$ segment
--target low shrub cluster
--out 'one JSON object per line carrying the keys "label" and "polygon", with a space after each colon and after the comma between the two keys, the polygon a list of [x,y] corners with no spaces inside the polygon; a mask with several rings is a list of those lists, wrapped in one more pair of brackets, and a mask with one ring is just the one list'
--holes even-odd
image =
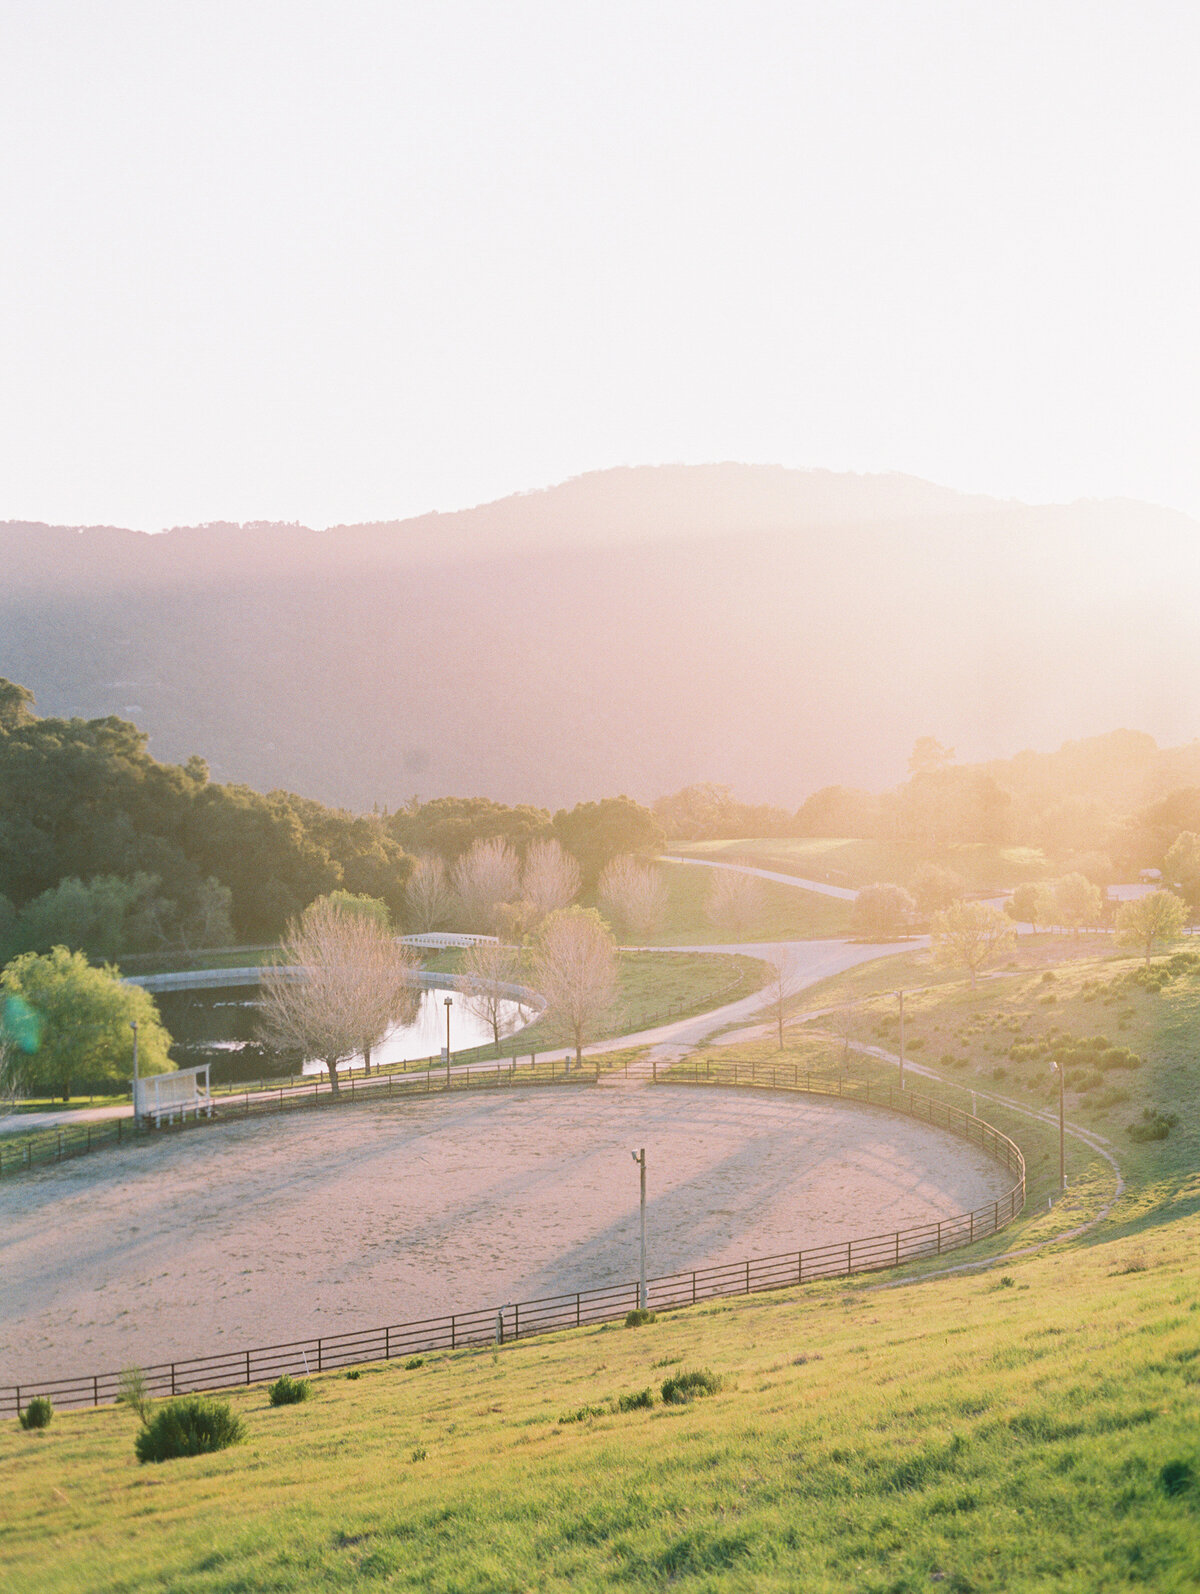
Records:
{"label": "low shrub cluster", "polygon": [[678,1373],[665,1380],[661,1388],[663,1404],[685,1404],[696,1398],[714,1394],[721,1388],[722,1380],[706,1368]]}
{"label": "low shrub cluster", "polygon": [[310,1379],[293,1379],[289,1374],[284,1374],[268,1387],[268,1397],[271,1405],[275,1407],[303,1402],[309,1398],[311,1393]]}
{"label": "low shrub cluster", "polygon": [[650,1310],[636,1307],[628,1312],[624,1320],[624,1326],[628,1328],[637,1327],[656,1322],[656,1314]]}
{"label": "low shrub cluster", "polygon": [[22,1429],[29,1430],[39,1430],[48,1427],[53,1417],[53,1402],[47,1397],[38,1396],[31,1399],[24,1411],[19,1412],[19,1422]]}
{"label": "low shrub cluster", "polygon": [[241,1441],[244,1437],[244,1426],[227,1403],[200,1396],[189,1396],[170,1401],[153,1411],[135,1438],[135,1452],[140,1462],[152,1462],[216,1452]]}
{"label": "low shrub cluster", "polygon": [[1138,1142],[1164,1141],[1179,1121],[1177,1114],[1150,1107],[1143,1109],[1142,1118],[1129,1126],[1128,1132],[1131,1139]]}
{"label": "low shrub cluster", "polygon": [[621,1412],[652,1408],[654,1401],[652,1390],[648,1387],[639,1391],[623,1394],[618,1398],[617,1409]]}

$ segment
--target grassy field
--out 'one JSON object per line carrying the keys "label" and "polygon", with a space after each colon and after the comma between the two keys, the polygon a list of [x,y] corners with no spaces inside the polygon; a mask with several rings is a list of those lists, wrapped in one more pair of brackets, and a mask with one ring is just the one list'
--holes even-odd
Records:
{"label": "grassy field", "polygon": [[[444,1593],[618,1589],[903,1594],[943,1587],[964,1594],[1193,1590],[1200,1582],[1200,1115],[1194,1052],[1200,1029],[1200,959],[1187,952],[1146,972],[1100,942],[1065,945],[1023,942],[1015,968],[971,986],[917,952],[855,970],[802,994],[805,1009],[854,998],[847,1013],[789,1031],[784,1060],[883,1080],[896,1077],[891,1063],[845,1049],[845,1041],[894,1047],[895,988],[906,986],[908,1058],[934,1066],[945,1082],[909,1081],[962,1103],[976,1089],[980,1112],[1024,1147],[1030,1200],[1018,1222],[981,1246],[889,1276],[828,1283],[692,1309],[635,1330],[606,1328],[317,1379],[311,1403],[272,1410],[260,1388],[232,1396],[248,1427],[247,1443],[220,1455],[139,1468],[132,1453],[136,1420],[123,1409],[61,1415],[40,1435],[0,1426],[0,1588],[63,1594],[247,1594],[252,1591],[419,1589]],[[1115,1171],[1093,1146],[1068,1140],[1069,1193],[1047,1209],[1057,1184],[1057,1124],[1039,1114],[1057,1102],[1046,1050],[1068,1057],[1068,1120],[1106,1137],[1128,1185],[1114,1205]],[[717,1394],[681,1407],[663,1405],[659,1385],[678,1370],[705,1367],[724,1380]],[[1130,1136],[1146,1107],[1179,1118],[1162,1141]],[[781,1059],[766,1041],[718,1049],[722,1061]],[[650,1389],[651,1407],[621,1411],[620,1398]],[[986,1272],[956,1271],[980,1257],[994,1259]]]}
{"label": "grassy field", "polygon": [[[636,1330],[604,1329],[516,1345],[319,1379],[311,1403],[272,1410],[260,1388],[233,1397],[248,1426],[247,1443],[217,1456],[139,1467],[132,1454],[136,1420],[124,1410],[61,1416],[42,1434],[0,1429],[0,1588],[52,1594],[121,1594],[143,1588],[193,1594],[324,1589],[470,1591],[647,1589],[809,1591],[813,1594],[1025,1591],[1192,1590],[1200,1579],[1200,1441],[1197,1430],[1199,1223],[1190,1218],[1155,1236],[1013,1260],[1005,1271],[881,1289],[864,1279],[696,1309]],[[725,1381],[719,1393],[685,1406],[663,1406],[656,1389],[675,1370],[707,1367]],[[656,1394],[652,1408],[615,1412],[616,1400],[647,1388]]]}
{"label": "grassy field", "polygon": [[[770,881],[762,881],[762,910],[754,928],[744,939],[755,941],[833,938],[848,935],[851,904]],[[720,943],[730,937],[713,927],[705,915],[705,901],[717,872],[686,865],[663,864],[663,873],[669,892],[667,912],[662,929],[650,938],[650,944],[666,945]]]}
{"label": "grassy field", "polygon": [[702,842],[671,849],[681,855],[741,862],[834,885],[859,888],[882,880],[907,886],[923,866],[932,863],[959,873],[973,892],[1003,891],[1026,881],[1045,879],[1056,873],[1056,865],[1038,849],[961,843],[928,848],[917,843],[827,838],[766,838]]}

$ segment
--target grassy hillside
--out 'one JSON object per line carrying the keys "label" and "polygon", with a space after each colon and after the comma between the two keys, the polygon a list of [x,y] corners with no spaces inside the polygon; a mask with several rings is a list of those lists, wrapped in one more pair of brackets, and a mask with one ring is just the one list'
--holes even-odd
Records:
{"label": "grassy hillside", "polygon": [[[827,1071],[839,1065],[847,1034],[887,1049],[893,1041],[891,988],[907,985],[909,1058],[933,1063],[948,1093],[989,1092],[980,1110],[1023,1144],[1029,1163],[1029,1207],[1015,1226],[973,1251],[916,1265],[901,1277],[864,1277],[690,1309],[636,1330],[611,1327],[319,1378],[310,1404],[271,1410],[261,1388],[232,1396],[248,1427],[246,1444],[217,1456],[139,1468],[132,1451],[136,1420],[124,1410],[59,1415],[43,1434],[0,1429],[0,1589],[97,1594],[168,1588],[175,1594],[273,1590],[652,1590],[910,1594],[936,1587],[977,1594],[1192,1590],[1200,1580],[1200,1094],[1194,1089],[1200,958],[1187,953],[1145,975],[1132,959],[1086,956],[1051,970],[1023,967],[971,988],[912,954],[843,975],[799,999],[807,1006],[855,995],[849,1014],[790,1031],[785,1055]],[[1129,1187],[1113,1206],[1115,1173],[1097,1149],[1069,1142],[1069,1195],[1047,1208],[1057,1182],[1057,1124],[1036,1116],[1053,1101],[1044,1047],[1101,1036],[1111,1044],[1070,1065],[1068,1118],[1107,1137]],[[684,1406],[663,1405],[659,1386],[675,1372],[703,1367],[724,1380],[718,1393]],[[1145,1105],[1178,1113],[1164,1141],[1130,1138]],[[718,1049],[723,1060],[779,1058],[765,1041]],[[852,1054],[854,1074],[895,1075],[887,1062]],[[653,1404],[622,1412],[619,1401],[646,1389]]]}
{"label": "grassy hillside", "polygon": [[[218,1456],[139,1467],[132,1454],[135,1420],[123,1410],[57,1417],[45,1434],[0,1431],[0,1588],[76,1594],[169,1588],[176,1594],[241,1590],[796,1590],[825,1594],[911,1594],[934,1586],[967,1591],[1185,1590],[1200,1580],[1200,1446],[1197,1430],[1199,1224],[1190,1218],[1146,1244],[1129,1240],[1011,1262],[1007,1271],[887,1289],[862,1280],[698,1309],[632,1332],[617,1328],[380,1368],[319,1380],[309,1405],[271,1410],[261,1389],[233,1397],[247,1421],[248,1443]],[[701,1365],[726,1380],[720,1393],[686,1406],[614,1412],[613,1401]]]}
{"label": "grassy hillside", "polygon": [[1040,849],[959,843],[929,848],[918,843],[829,838],[750,838],[735,840],[700,842],[674,848],[678,854],[742,862],[835,885],[858,888],[883,880],[907,886],[923,866],[930,863],[959,872],[972,891],[1003,891],[1023,882],[1051,877],[1057,869]]}
{"label": "grassy hillside", "polygon": [[[746,940],[758,941],[835,938],[849,934],[850,903],[774,882],[762,881],[762,910]],[[716,930],[705,914],[705,902],[718,872],[687,865],[663,864],[662,868],[669,895],[666,917],[660,930],[649,939],[653,945],[709,944],[729,939],[725,932]]]}

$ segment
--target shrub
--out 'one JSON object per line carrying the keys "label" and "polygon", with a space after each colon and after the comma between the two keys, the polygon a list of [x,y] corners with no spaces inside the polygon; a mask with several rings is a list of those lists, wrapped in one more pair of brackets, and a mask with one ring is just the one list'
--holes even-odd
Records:
{"label": "shrub", "polygon": [[351,1369],[345,1373],[346,1379],[350,1381],[356,1381],[362,1377],[361,1369]]}
{"label": "shrub", "polygon": [[722,1387],[722,1380],[706,1368],[677,1374],[665,1380],[661,1388],[662,1399],[665,1404],[683,1404],[700,1397],[716,1393]]}
{"label": "shrub", "polygon": [[559,1424],[567,1424],[586,1421],[589,1417],[607,1415],[604,1407],[591,1405],[585,1405],[564,1414],[557,1419]]}
{"label": "shrub", "polygon": [[31,1399],[25,1410],[19,1413],[20,1426],[26,1430],[37,1430],[49,1427],[53,1414],[53,1403],[48,1397],[38,1396]]}
{"label": "shrub", "polygon": [[628,1312],[624,1320],[624,1326],[632,1328],[656,1322],[656,1313],[647,1309],[637,1308]]}
{"label": "shrub", "polygon": [[654,1401],[652,1390],[648,1387],[638,1391],[621,1395],[618,1400],[618,1411],[625,1412],[639,1409],[652,1408]]}
{"label": "shrub", "polygon": [[424,1365],[424,1359],[420,1356],[411,1358],[404,1363],[405,1370],[415,1370]]}
{"label": "shrub", "polygon": [[284,1374],[268,1387],[268,1398],[272,1406],[283,1406],[302,1402],[308,1399],[311,1393],[311,1385],[309,1379],[293,1379],[289,1374]]}
{"label": "shrub", "polygon": [[227,1403],[200,1396],[189,1396],[170,1401],[156,1409],[135,1440],[135,1452],[140,1462],[160,1462],[168,1459],[216,1452],[244,1439],[244,1426]]}
{"label": "shrub", "polygon": [[1171,1129],[1179,1123],[1178,1116],[1173,1113],[1165,1113],[1155,1108],[1145,1108],[1142,1119],[1134,1122],[1129,1128],[1130,1139],[1139,1142],[1161,1141],[1167,1138]]}
{"label": "shrub", "polygon": [[1171,1497],[1175,1497],[1187,1491],[1191,1486],[1193,1479],[1193,1470],[1189,1462],[1182,1460],[1174,1460],[1165,1464],[1160,1471],[1160,1482],[1165,1493]]}

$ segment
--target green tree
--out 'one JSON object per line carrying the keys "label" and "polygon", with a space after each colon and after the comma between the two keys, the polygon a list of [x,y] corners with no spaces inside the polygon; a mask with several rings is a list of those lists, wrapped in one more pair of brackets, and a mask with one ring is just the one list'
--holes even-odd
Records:
{"label": "green tree", "polygon": [[963,900],[934,915],[931,925],[931,943],[934,961],[943,967],[966,967],[973,987],[980,971],[999,957],[1015,941],[1015,931],[1010,918],[989,903]]}
{"label": "green tree", "polygon": [[853,931],[856,936],[873,940],[885,940],[903,934],[910,924],[916,909],[916,904],[912,895],[901,886],[890,883],[876,883],[860,890],[853,906],[851,920]]}
{"label": "green tree", "polygon": [[1116,940],[1118,945],[1132,947],[1142,952],[1146,963],[1150,963],[1154,947],[1159,944],[1167,945],[1179,937],[1186,921],[1186,908],[1180,898],[1168,891],[1159,890],[1123,903],[1118,911],[1116,922]]}
{"label": "green tree", "polygon": [[585,887],[595,888],[606,865],[620,854],[655,855],[665,847],[665,833],[651,811],[625,795],[596,802],[580,803],[570,811],[560,810],[553,818],[553,829],[560,842],[579,862]]}
{"label": "green tree", "polygon": [[1104,894],[1082,874],[1075,871],[1053,882],[1050,890],[1049,921],[1069,929],[1076,937],[1085,924],[1097,924],[1102,917]]}
{"label": "green tree", "polygon": [[1015,888],[1003,911],[1015,921],[1029,923],[1036,933],[1039,924],[1046,923],[1050,914],[1051,896],[1049,888],[1041,882],[1027,882]]}
{"label": "green tree", "polygon": [[1177,888],[1187,903],[1194,907],[1200,904],[1200,835],[1193,831],[1185,830],[1180,833],[1166,853],[1163,863],[1163,873],[1166,881]]}
{"label": "green tree", "polygon": [[301,922],[310,920],[314,915],[323,911],[325,905],[338,913],[346,914],[369,921],[385,934],[390,934],[392,930],[392,919],[387,903],[382,899],[339,889],[314,900],[305,911]]}
{"label": "green tree", "polygon": [[132,1078],[132,1021],[138,1024],[140,1073],[151,1074],[169,1070],[170,1036],[160,1020],[153,998],[140,987],[124,984],[113,967],[94,967],[82,953],[55,946],[48,954],[26,953],[13,960],[0,975],[0,987],[8,996],[19,998],[37,1018],[39,1033],[37,1048],[24,1059],[23,1075],[28,1092],[60,1095],[67,1102],[73,1092],[109,1092],[123,1088]]}

